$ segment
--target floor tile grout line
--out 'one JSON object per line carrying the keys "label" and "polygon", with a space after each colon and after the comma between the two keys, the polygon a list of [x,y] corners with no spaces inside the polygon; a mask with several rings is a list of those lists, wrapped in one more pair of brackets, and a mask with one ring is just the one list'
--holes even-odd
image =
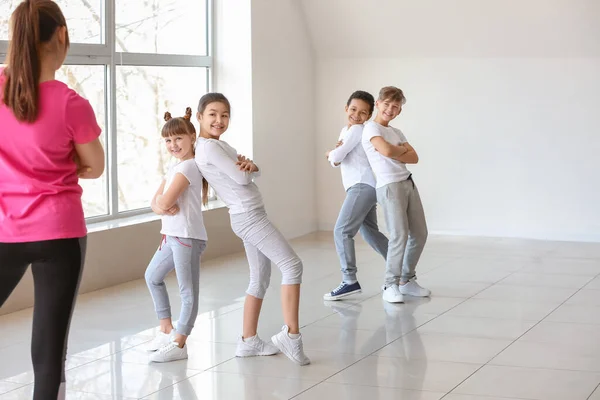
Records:
{"label": "floor tile grout line", "polygon": [[[156,391],[150,393],[142,397],[138,398],[138,400],[147,398],[158,392],[170,387],[174,387],[176,385],[193,377],[195,377],[205,372],[207,372],[203,370],[193,370],[197,373],[195,373],[190,376],[186,376],[185,378],[164,387]],[[188,371],[190,370],[185,370]]]}
{"label": "floor tile grout line", "polygon": [[[324,384],[322,383],[343,386],[352,386],[372,388],[382,388],[395,390],[399,390],[411,392],[417,392],[434,393],[438,394],[442,392],[430,390],[423,390],[407,388],[401,388],[389,386],[378,386],[363,384],[358,384],[354,383],[350,384],[346,384],[337,382],[327,382],[323,381],[318,383],[307,389],[306,389],[290,398],[287,400],[292,400],[314,388],[319,385]],[[532,400],[530,399],[518,399],[518,398],[514,400]],[[512,398],[508,400],[513,400]]]}
{"label": "floor tile grout line", "polygon": [[[503,351],[507,348],[514,343],[514,339],[510,344],[500,351],[484,364],[482,365],[460,382],[443,396],[440,400],[442,400],[454,391],[458,387],[475,374],[485,366],[494,358]],[[505,277],[498,280],[487,287],[483,289],[466,300],[473,299],[479,294],[488,289],[508,278],[521,270],[523,267],[520,268],[520,269],[513,271]]]}
{"label": "floor tile grout line", "polygon": [[183,379],[179,381],[173,383],[148,394],[145,396],[138,399],[139,400],[147,399],[147,398],[168,388],[173,387],[185,381],[198,376],[202,374],[210,371],[210,372],[218,372],[216,371],[211,371],[209,370],[211,369],[226,362],[231,360],[236,357],[232,357],[212,367],[209,369],[203,370],[193,370],[198,372],[197,373]]}
{"label": "floor tile grout line", "polygon": [[[417,326],[413,329],[404,333],[398,338],[390,342],[368,354],[367,354],[333,374],[326,377],[314,385],[291,397],[291,399],[295,398],[319,385],[334,376],[338,374],[378,352],[385,347],[397,341],[403,337],[432,321],[445,314],[493,286],[498,284],[512,275],[520,271],[520,269],[511,272],[509,275],[490,284],[481,290],[469,297],[463,299],[463,300],[447,310],[431,319]],[[543,318],[520,336],[511,342],[510,344],[500,351],[468,377],[465,380],[470,377],[486,365],[492,360],[541,322],[560,307],[592,281],[597,277],[592,277],[584,286],[580,288],[568,298],[558,305]],[[205,372],[220,372],[214,370],[219,366],[235,358],[234,356],[215,365],[208,369],[199,372],[170,386],[173,386],[183,381],[199,375]],[[375,294],[350,305],[350,307],[363,303],[379,295],[380,294]],[[326,316],[303,326],[306,327],[314,324],[335,314],[337,313],[334,311]],[[442,399],[448,395],[454,389],[464,382],[464,380],[449,392],[444,395]],[[235,309],[221,315],[225,315],[238,309]],[[150,393],[147,397],[159,391]],[[131,347],[133,348],[141,345],[144,343]],[[158,391],[166,389],[164,387]],[[434,270],[428,271],[428,273],[434,271]],[[590,396],[594,393],[592,392]],[[461,257],[456,258],[460,259]]]}
{"label": "floor tile grout line", "polygon": [[590,395],[588,396],[586,400],[590,400],[592,396],[598,389],[599,391],[600,386],[600,382],[594,389]]}
{"label": "floor tile grout line", "polygon": [[[117,354],[142,346],[152,340],[150,339],[130,347],[122,349],[119,351],[99,358],[77,366],[69,369],[66,371],[70,371],[90,364],[99,361],[111,361],[107,360]],[[237,357],[232,357],[213,366],[208,369],[200,370],[193,370],[199,372],[195,374],[158,390],[147,395],[142,398],[148,397],[164,389],[177,384],[185,380],[189,379],[207,371],[217,372],[219,371],[211,371],[215,368],[223,364],[236,358]],[[305,327],[336,314],[333,310],[331,313],[324,317],[303,326]],[[375,294],[360,301],[357,304],[364,302],[378,295],[379,294]],[[219,315],[219,317],[230,313],[239,309],[235,309]],[[33,382],[31,382],[13,390],[17,390],[25,386],[33,384]],[[213,342],[216,343],[224,343],[222,342]],[[328,376],[325,380],[330,378]],[[15,381],[10,383],[16,383]],[[323,382],[319,382],[318,384]]]}
{"label": "floor tile grout line", "polygon": [[[505,277],[495,282],[491,283],[485,282],[488,286],[467,298],[461,298],[463,300],[454,306],[436,316],[430,320],[421,324],[415,328],[409,331],[404,333],[398,338],[376,350],[370,353],[334,374],[326,378],[322,381],[312,386],[308,390],[309,390],[320,384],[325,382],[326,380],[352,366],[379,351],[383,348],[405,336],[432,321],[445,314],[469,300],[474,298],[482,292],[494,286],[499,284],[514,274],[520,272],[522,268],[514,271],[506,271],[511,273]],[[592,277],[585,285],[577,289],[574,293],[561,303],[559,304],[543,318],[517,338],[515,339],[507,346],[484,364],[484,366],[489,365],[489,363],[503,351],[514,344],[526,334],[542,322],[547,320],[547,318],[559,308],[561,307],[574,296],[583,290],[594,290],[585,288],[600,275],[598,274]],[[208,369],[200,370],[195,374],[180,381],[181,382],[208,371],[213,370],[219,366],[235,358],[234,356],[213,366]],[[75,367],[68,369],[70,370],[84,366],[99,360],[105,359],[110,357],[116,353],[95,360],[91,360]],[[378,296],[378,294],[374,294],[351,305],[350,307],[354,307],[359,304],[361,304],[373,298]],[[331,314],[305,325],[304,327],[313,325],[324,319],[336,314],[333,311]],[[442,268],[448,263],[444,262],[439,266],[427,272],[424,276],[432,272]],[[227,315],[235,311],[238,311],[241,307],[240,308],[232,309],[214,318],[216,318]],[[136,345],[120,351],[118,353],[143,345],[142,343]],[[23,384],[14,391],[30,385],[31,383],[27,384]],[[453,262],[465,257],[458,256],[451,261]],[[146,396],[146,397],[156,393],[156,391]],[[592,396],[594,392],[592,392],[588,398]],[[447,394],[442,397],[448,396],[448,392]],[[557,369],[549,369],[553,371]],[[180,382],[172,384],[175,385]],[[600,387],[599,384],[596,388]],[[16,383],[15,381],[10,383]],[[293,397],[297,397],[299,394]],[[143,343],[149,342],[147,341]]]}
{"label": "floor tile grout line", "polygon": [[[2,397],[18,390],[20,390],[27,386],[29,386],[33,385],[33,383],[29,383],[10,390],[4,393],[0,394],[0,397]],[[14,382],[11,382],[7,381],[7,382],[12,383]]]}
{"label": "floor tile grout line", "polygon": [[[400,337],[368,354],[363,356],[358,360],[335,373],[327,377],[320,382],[301,392],[290,398],[293,399],[323,383],[332,377],[341,373],[347,369],[369,357],[376,353],[385,347],[399,340],[403,337],[423,326],[429,323],[469,300],[475,298],[475,296],[508,278],[523,269],[523,266],[517,270],[512,271],[506,276],[490,284],[481,290],[471,296],[466,298],[452,307],[442,313],[407,332],[402,334]],[[536,326],[578,292],[584,288],[580,288],[568,298],[559,304],[544,317],[534,325],[517,338],[513,340],[510,344],[500,351],[484,364],[442,397],[441,400],[449,394],[466,380],[486,365],[498,355],[513,344],[524,335]],[[306,325],[306,327],[331,316],[329,315]],[[357,305],[379,295],[377,294],[357,303]],[[427,272],[424,276],[437,269],[442,267],[442,265],[439,267],[435,268]],[[463,257],[460,256],[451,261],[455,261]],[[584,286],[590,283],[590,279]]]}
{"label": "floor tile grout line", "polygon": [[[385,347],[399,340],[403,337],[415,331],[419,328],[427,324],[450,311],[482,292],[486,290],[501,280],[490,284],[476,293],[469,297],[465,298],[460,298],[463,300],[447,310],[431,319],[417,326],[413,329],[404,333],[396,339],[390,342],[368,354],[365,355],[356,361],[333,374],[327,377],[317,384],[290,398],[293,399],[299,396],[303,393],[326,381],[334,376],[339,374],[358,363],[362,361],[383,349]],[[377,296],[379,296],[379,293],[360,302],[361,303]],[[318,320],[314,322],[320,321],[321,319]],[[461,257],[458,257],[459,260]],[[446,396],[444,395],[442,398]]]}
{"label": "floor tile grout line", "polygon": [[[490,365],[489,363],[495,359],[499,355],[515,343],[533,329],[541,323],[550,315],[555,312],[558,308],[562,307],[568,301],[583,289],[583,286],[577,290],[551,311],[539,321],[531,327],[518,337],[513,340],[510,344],[500,351],[479,368],[467,377],[440,399],[441,400],[449,394],[451,394],[453,391],[486,366]],[[504,279],[508,278],[508,276],[493,284],[492,286]],[[519,367],[526,369],[537,369],[535,368]],[[546,370],[561,371],[554,369],[548,369]],[[593,390],[589,397],[594,393]],[[599,273],[596,277],[600,276]],[[516,270],[513,274],[517,272]]]}
{"label": "floor tile grout line", "polygon": [[[358,303],[350,303],[351,307],[353,307],[357,304],[361,304],[369,300],[381,295],[379,292],[375,294],[357,302]],[[301,326],[306,327],[316,323],[332,316],[336,314],[334,310],[332,313],[308,324]],[[445,263],[438,267],[431,270],[422,275],[424,276],[437,269],[441,268]],[[476,293],[475,295],[495,284],[496,283],[490,283],[487,287]],[[455,261],[464,257],[458,256],[456,257],[451,260],[447,262]],[[468,300],[473,296],[466,298],[460,297],[460,299]],[[478,282],[480,283],[487,284],[486,282]],[[456,305],[462,304],[462,302],[458,304]],[[448,297],[446,296],[440,296],[443,297]],[[453,298],[455,297],[450,297]]]}
{"label": "floor tile grout line", "polygon": [[[20,390],[27,386],[33,386],[33,383],[29,383],[4,393],[0,393],[0,397],[2,397],[18,390]],[[91,392],[78,390],[68,389],[68,392],[73,392],[85,394],[100,395],[99,393],[95,393]],[[121,396],[122,399],[129,400],[139,400],[140,398],[133,397],[129,397]]]}

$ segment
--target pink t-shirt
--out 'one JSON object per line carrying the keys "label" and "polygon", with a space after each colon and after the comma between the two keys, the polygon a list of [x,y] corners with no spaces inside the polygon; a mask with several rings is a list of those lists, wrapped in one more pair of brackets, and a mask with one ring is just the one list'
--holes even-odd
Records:
{"label": "pink t-shirt", "polygon": [[[74,144],[88,143],[99,137],[101,131],[92,108],[88,101],[59,81],[48,81],[40,84],[38,119],[32,124],[19,122],[4,102],[0,101],[0,243],[26,242],[83,237],[87,232],[81,199],[82,189],[79,184],[73,157],[75,153]],[[1,99],[6,76],[0,68],[0,95]]]}

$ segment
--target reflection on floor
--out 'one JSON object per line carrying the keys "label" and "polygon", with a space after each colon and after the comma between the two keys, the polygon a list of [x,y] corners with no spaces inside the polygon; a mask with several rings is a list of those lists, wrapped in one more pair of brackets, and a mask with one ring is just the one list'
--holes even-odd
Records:
{"label": "reflection on floor", "polygon": [[[418,270],[420,284],[433,290],[432,299],[410,299],[404,304],[394,305],[382,302],[380,288],[385,264],[364,242],[358,241],[359,278],[364,293],[340,302],[323,302],[322,295],[340,282],[339,266],[330,233],[318,233],[292,242],[305,264],[300,316],[306,352],[313,362],[309,367],[297,367],[282,355],[239,360],[234,357],[236,339],[241,329],[243,297],[247,282],[247,265],[242,253],[203,264],[201,276],[201,310],[189,343],[189,360],[167,364],[149,364],[143,345],[153,338],[157,324],[145,283],[141,280],[81,296],[74,317],[68,359],[68,399],[227,399],[324,399],[497,400],[520,399],[559,400],[600,400],[600,276],[600,244],[564,243],[506,239],[447,237],[431,237]],[[0,317],[0,400],[31,398],[33,377],[29,357],[31,309]],[[258,333],[264,339],[279,331],[282,324],[278,285],[280,274],[274,270]],[[179,311],[175,276],[168,283],[175,314]]]}

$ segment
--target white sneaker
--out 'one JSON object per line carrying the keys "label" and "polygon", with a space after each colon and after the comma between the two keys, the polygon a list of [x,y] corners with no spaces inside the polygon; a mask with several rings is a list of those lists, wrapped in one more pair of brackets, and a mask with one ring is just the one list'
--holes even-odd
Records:
{"label": "white sneaker", "polygon": [[174,331],[173,329],[170,334],[167,334],[159,331],[157,335],[150,343],[146,348],[146,351],[150,352],[154,352],[173,341]]}
{"label": "white sneaker", "polygon": [[279,353],[279,349],[270,342],[266,342],[259,338],[258,335],[253,336],[255,337],[244,339],[240,336],[238,340],[237,348],[235,353],[236,357],[270,356]]}
{"label": "white sneaker", "polygon": [[403,285],[399,285],[399,290],[403,295],[407,295],[417,297],[428,297],[432,294],[430,290],[422,287],[417,283],[415,279],[411,279],[410,281]]}
{"label": "white sneaker", "polygon": [[162,347],[155,352],[150,355],[150,362],[156,362],[161,363],[175,361],[189,358],[188,357],[187,347],[185,344],[183,348],[179,347],[178,343],[173,341]]}
{"label": "white sneaker", "polygon": [[272,337],[273,344],[292,361],[300,365],[306,365],[310,364],[310,359],[304,354],[303,347],[302,338],[301,334],[296,340],[289,336],[289,327],[285,324],[281,330],[282,331]]}
{"label": "white sneaker", "polygon": [[383,300],[384,300],[390,303],[403,303],[404,301],[402,293],[399,290],[398,285],[394,284],[392,284],[392,285],[386,288],[385,286],[383,289],[383,296],[382,294]]}

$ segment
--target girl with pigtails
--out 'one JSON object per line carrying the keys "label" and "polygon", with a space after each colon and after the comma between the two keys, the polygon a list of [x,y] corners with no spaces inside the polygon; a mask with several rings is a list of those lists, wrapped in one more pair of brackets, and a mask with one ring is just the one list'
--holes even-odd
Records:
{"label": "girl with pigtails", "polygon": [[[161,133],[168,152],[179,161],[169,169],[152,200],[151,205],[153,211],[162,217],[162,240],[145,273],[145,278],[153,300],[157,316],[160,321],[160,331],[147,349],[150,353],[150,362],[168,362],[188,358],[186,342],[193,328],[198,311],[200,258],[206,247],[207,235],[203,221],[201,203],[206,204],[208,184],[203,178],[194,160],[194,146],[196,139],[196,131],[191,121],[192,111],[188,106],[184,117],[172,118],[169,112],[165,113],[165,123]],[[164,280],[172,270],[176,271],[182,304],[180,316],[175,328],[172,323],[169,299]]]}

